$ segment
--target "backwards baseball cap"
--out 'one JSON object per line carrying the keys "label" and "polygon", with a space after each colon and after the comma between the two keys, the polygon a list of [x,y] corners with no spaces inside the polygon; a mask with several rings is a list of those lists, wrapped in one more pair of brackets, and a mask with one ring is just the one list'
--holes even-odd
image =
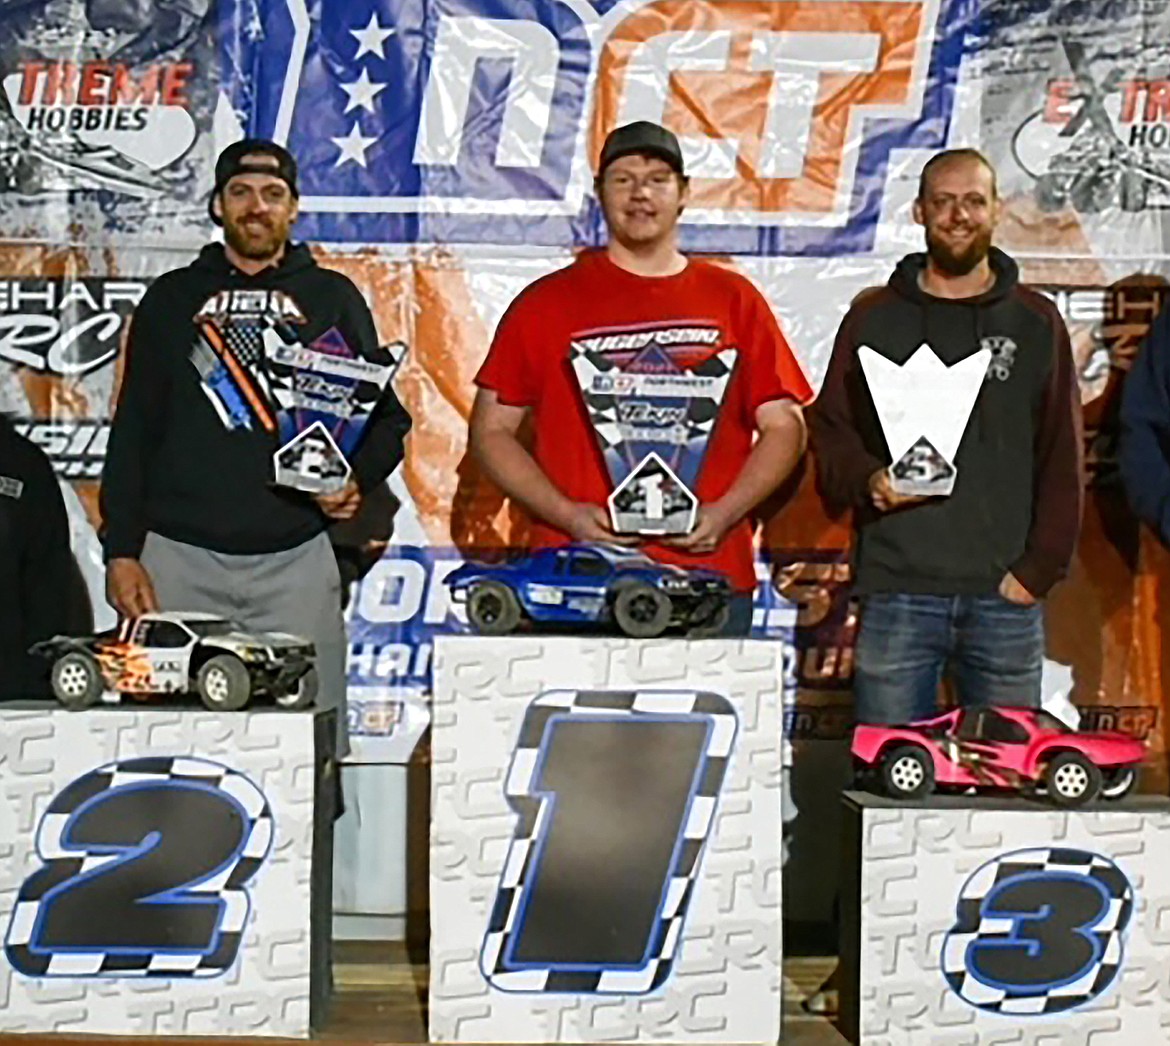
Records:
{"label": "backwards baseball cap", "polygon": [[220,154],[215,164],[215,184],[209,202],[209,211],[214,222],[221,224],[211,207],[211,200],[222,191],[233,177],[243,174],[264,174],[274,176],[285,182],[294,198],[299,197],[296,161],[289,151],[271,140],[256,138],[246,138],[228,145]]}
{"label": "backwards baseball cap", "polygon": [[649,121],[637,121],[614,129],[607,137],[601,151],[598,173],[599,178],[614,160],[627,155],[638,154],[655,156],[666,162],[680,175],[684,173],[684,165],[681,147],[676,136],[664,127]]}

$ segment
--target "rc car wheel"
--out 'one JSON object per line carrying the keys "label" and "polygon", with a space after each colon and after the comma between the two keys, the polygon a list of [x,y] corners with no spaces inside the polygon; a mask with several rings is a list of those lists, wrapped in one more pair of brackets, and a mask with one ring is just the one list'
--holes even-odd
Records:
{"label": "rc car wheel", "polygon": [[275,702],[279,708],[289,710],[300,710],[312,706],[316,699],[319,688],[319,678],[316,668],[311,667],[298,681],[294,689],[282,693],[275,696]]}
{"label": "rc car wheel", "polygon": [[1121,175],[1119,190],[1119,201],[1121,209],[1128,213],[1137,213],[1146,209],[1148,200],[1148,182],[1139,174],[1128,172]]}
{"label": "rc car wheel", "polygon": [[1104,781],[1101,794],[1103,798],[1110,800],[1119,800],[1128,794],[1136,783],[1137,775],[1136,768],[1132,766],[1118,767],[1103,773]]}
{"label": "rc car wheel", "polygon": [[724,602],[706,621],[691,628],[687,633],[687,637],[692,639],[721,636],[730,619],[730,607]]}
{"label": "rc car wheel", "polygon": [[247,706],[252,695],[251,678],[245,665],[236,657],[224,653],[210,659],[199,669],[197,681],[198,692],[205,706],[214,711],[238,711]]}
{"label": "rc car wheel", "polygon": [[105,688],[100,667],[94,658],[82,652],[76,651],[66,654],[54,663],[51,674],[51,686],[54,694],[62,705],[70,709],[84,709],[97,703]]}
{"label": "rc car wheel", "polygon": [[1050,213],[1062,210],[1068,204],[1068,196],[1066,185],[1067,179],[1059,175],[1045,174],[1038,178],[1034,187],[1034,196],[1036,204],[1041,211]]}
{"label": "rc car wheel", "polygon": [[902,745],[891,750],[882,760],[881,771],[882,784],[886,794],[895,799],[916,799],[924,797],[933,791],[935,780],[933,760],[929,752],[917,745]]}
{"label": "rc car wheel", "polygon": [[1101,770],[1087,758],[1078,752],[1067,751],[1058,753],[1048,764],[1044,773],[1044,783],[1047,795],[1052,802],[1064,806],[1077,806],[1093,800],[1101,794],[1104,779]]}
{"label": "rc car wheel", "polygon": [[662,634],[671,622],[672,605],[668,596],[645,582],[636,582],[622,588],[616,596],[613,609],[614,618],[620,630],[629,637],[643,639],[654,638]]}
{"label": "rc car wheel", "polygon": [[481,634],[492,636],[510,634],[520,623],[522,611],[514,592],[506,585],[498,581],[486,580],[475,584],[468,593],[467,612],[470,623]]}
{"label": "rc car wheel", "polygon": [[1111,204],[1115,189],[1114,181],[1108,175],[1097,172],[1086,172],[1075,177],[1071,186],[1069,194],[1073,208],[1081,214],[1096,214]]}

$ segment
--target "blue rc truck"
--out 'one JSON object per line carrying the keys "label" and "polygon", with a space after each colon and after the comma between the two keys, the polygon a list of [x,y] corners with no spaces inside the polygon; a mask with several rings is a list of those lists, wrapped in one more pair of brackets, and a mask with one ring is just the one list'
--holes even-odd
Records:
{"label": "blue rc truck", "polygon": [[635,638],[653,638],[673,627],[692,632],[718,632],[726,620],[730,587],[726,577],[714,571],[690,570],[655,562],[641,553],[611,546],[577,545],[539,550],[518,559],[491,565],[468,563],[456,569],[447,578],[454,600],[466,602],[468,622],[483,635],[510,634],[524,621],[561,624],[615,624],[622,633]]}

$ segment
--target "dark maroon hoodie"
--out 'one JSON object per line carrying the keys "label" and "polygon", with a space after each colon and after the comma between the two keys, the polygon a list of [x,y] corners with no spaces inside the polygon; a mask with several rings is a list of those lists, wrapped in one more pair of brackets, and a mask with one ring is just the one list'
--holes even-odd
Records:
{"label": "dark maroon hoodie", "polygon": [[[978,297],[955,300],[932,297],[918,286],[927,256],[913,253],[900,261],[887,286],[861,294],[841,323],[822,390],[808,417],[822,495],[833,505],[856,509],[855,579],[858,593],[991,594],[1009,570],[1034,596],[1041,597],[1066,573],[1078,536],[1082,505],[1082,455],[1079,393],[1067,330],[1052,302],[1018,283],[1018,267],[1008,255],[994,247],[989,258],[996,277],[993,287]],[[956,456],[957,480],[952,494],[892,512],[880,513],[870,503],[868,483],[872,473],[892,463],[856,353],[864,344],[901,365],[925,342],[948,367],[986,346],[992,350],[992,360]]]}

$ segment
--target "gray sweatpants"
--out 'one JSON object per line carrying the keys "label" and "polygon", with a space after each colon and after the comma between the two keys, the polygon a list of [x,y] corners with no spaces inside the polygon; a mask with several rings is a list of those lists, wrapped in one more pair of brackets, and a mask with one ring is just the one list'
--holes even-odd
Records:
{"label": "gray sweatpants", "polygon": [[150,576],[162,610],[206,612],[230,618],[251,631],[285,631],[311,640],[316,645],[319,682],[318,707],[338,709],[338,757],[349,752],[346,706],[346,640],[342,612],[339,569],[327,535],[323,533],[293,549],[270,553],[242,555],[218,553],[149,533],[140,560]]}

